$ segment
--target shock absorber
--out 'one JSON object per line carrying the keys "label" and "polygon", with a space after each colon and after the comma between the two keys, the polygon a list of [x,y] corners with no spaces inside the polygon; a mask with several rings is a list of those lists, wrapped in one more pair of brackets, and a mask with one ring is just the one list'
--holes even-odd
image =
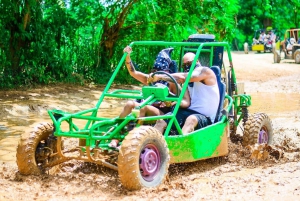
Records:
{"label": "shock absorber", "polygon": [[45,141],[41,141],[38,145],[36,149],[35,155],[36,161],[39,164],[44,163],[46,158],[52,153],[50,153],[51,151],[47,148],[49,147],[46,147]]}
{"label": "shock absorber", "polygon": [[233,77],[231,77],[232,78],[231,85],[231,89],[233,93],[234,91],[236,95],[236,93],[237,87],[235,81],[234,83]]}
{"label": "shock absorber", "polygon": [[245,125],[245,124],[248,119],[249,115],[248,107],[245,105],[240,106],[242,107],[243,121],[243,125]]}
{"label": "shock absorber", "polygon": [[50,135],[46,141],[46,146],[51,150],[52,150],[53,153],[57,152],[57,137],[53,135]]}

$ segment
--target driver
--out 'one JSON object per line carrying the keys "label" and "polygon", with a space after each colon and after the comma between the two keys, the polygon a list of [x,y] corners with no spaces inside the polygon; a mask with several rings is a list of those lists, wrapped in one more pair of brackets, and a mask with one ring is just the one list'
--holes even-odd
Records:
{"label": "driver", "polygon": [[[171,61],[170,54],[173,50],[173,48],[168,48],[160,51],[156,58],[152,71],[152,73],[158,71],[164,71],[168,73],[175,73],[177,68],[175,61]],[[151,105],[147,105],[140,109],[139,117],[152,116],[164,115],[166,113],[171,112],[172,106],[176,104],[175,102],[169,103],[162,102],[158,102]],[[128,71],[131,76],[145,85],[148,85],[150,80],[150,75],[135,70],[135,68],[131,60],[130,55],[133,49],[129,46],[124,48],[123,52],[128,53],[126,57],[125,63]],[[124,118],[131,113],[134,108],[140,105],[140,102],[131,100],[126,103],[118,118]],[[175,83],[171,82],[163,81],[158,81],[153,84],[157,85],[162,84],[168,86],[170,93],[176,94],[176,88]],[[180,104],[180,108],[186,108],[190,106],[190,97],[188,91],[184,95],[183,99]],[[119,141],[114,138],[108,146],[117,148]],[[179,94],[181,88],[178,84]]]}
{"label": "driver", "polygon": [[[208,67],[203,67],[197,59],[196,66],[192,73],[188,87],[189,95],[190,93],[191,103],[188,108],[179,108],[176,118],[182,129],[183,134],[187,134],[193,131],[212,124],[215,118],[218,108],[220,97],[219,90],[215,73]],[[183,83],[185,82],[192,63],[195,57],[195,53],[189,52],[183,56],[183,67],[185,72],[172,74],[178,83]],[[167,125],[166,120],[158,120],[155,126],[162,134]],[[170,78],[163,75],[156,75],[152,78],[154,82],[158,80],[170,81]]]}
{"label": "driver", "polygon": [[[152,73],[158,71],[164,71],[168,73],[176,73],[176,64],[170,59],[170,54],[173,50],[173,48],[168,48],[160,51],[155,61],[152,71]],[[131,60],[130,55],[133,49],[129,46],[124,48],[124,52],[128,53],[126,57],[126,66],[131,76],[145,85],[149,84],[149,75],[135,70],[134,66]],[[166,110],[165,106],[166,106],[164,102],[159,103],[161,104],[156,104],[153,106],[150,105],[146,106],[140,110],[140,117],[149,116],[153,116],[162,115],[170,111],[170,105]],[[122,118],[126,117],[127,115],[131,113],[132,109],[133,109],[140,104],[136,101],[128,101],[122,111],[119,117]],[[176,94],[176,88],[175,84],[171,82],[162,81],[158,81],[154,84],[163,84],[169,87],[171,93]],[[189,107],[190,103],[190,98],[188,93],[186,93],[180,105],[181,107],[185,108]],[[172,103],[173,106],[176,103]],[[180,86],[179,87],[180,90]]]}
{"label": "driver", "polygon": [[269,40],[273,41],[272,42],[272,43],[276,43],[276,36],[272,30],[269,30],[268,33],[269,36]]}

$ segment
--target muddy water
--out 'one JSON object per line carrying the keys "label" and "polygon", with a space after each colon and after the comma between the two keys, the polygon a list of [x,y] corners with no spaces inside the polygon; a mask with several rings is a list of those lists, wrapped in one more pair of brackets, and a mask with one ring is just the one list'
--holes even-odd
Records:
{"label": "muddy water", "polygon": [[[51,122],[46,109],[40,109],[37,111],[30,111],[30,107],[26,106],[26,102],[20,102],[21,105],[15,102],[10,110],[7,110],[8,114],[6,118],[2,118],[0,122],[0,161],[15,163],[15,156],[16,146],[19,138],[22,133],[27,129],[29,129],[29,126],[35,123],[44,122]],[[300,114],[300,94],[268,93],[251,93],[252,101],[252,105],[250,108],[250,113],[263,112],[269,115],[271,119],[274,118],[279,118],[289,114],[289,113],[298,111]],[[120,112],[125,101],[110,100],[103,104],[104,105],[99,111],[100,115],[106,117],[113,117],[117,116]],[[81,100],[76,101],[74,100],[71,102],[76,106],[83,104]],[[49,105],[54,103],[53,98],[49,102],[44,100],[43,105]],[[84,126],[86,122],[82,122],[78,121],[76,125]],[[94,106],[92,105],[84,104],[86,110]],[[75,109],[71,106],[66,108]]]}
{"label": "muddy water", "polygon": [[277,118],[287,113],[299,112],[300,114],[300,94],[298,93],[251,93],[252,102],[252,106],[250,108],[251,113],[260,112],[264,112],[268,114],[271,118]]}
{"label": "muddy water", "polygon": [[[52,122],[47,112],[47,110],[41,107],[40,109],[35,108],[33,112],[31,103],[22,101],[18,102],[14,101],[14,104],[10,105],[10,109],[6,109],[6,115],[0,116],[0,161],[11,163],[15,163],[16,159],[16,147],[21,134],[27,130],[31,130],[30,126],[36,123],[47,122]],[[123,100],[108,100],[102,104],[99,110],[99,114],[103,117],[116,117],[120,112],[125,101]],[[48,100],[39,101],[39,105],[50,105],[56,102],[56,101],[52,99],[47,101]],[[66,106],[64,111],[69,112],[74,112],[74,106]],[[82,121],[75,121],[76,125],[80,127],[84,127],[86,122]],[[84,109],[88,109],[94,107],[95,105],[84,104]],[[82,104],[82,100],[74,101],[71,102],[75,105],[79,105]],[[68,126],[66,124],[62,124],[62,129]],[[3,104],[9,104],[8,102]]]}

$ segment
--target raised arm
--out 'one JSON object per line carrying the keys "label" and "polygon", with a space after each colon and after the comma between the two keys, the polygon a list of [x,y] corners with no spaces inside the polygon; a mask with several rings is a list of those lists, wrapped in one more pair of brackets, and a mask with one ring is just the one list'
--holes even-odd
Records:
{"label": "raised arm", "polygon": [[147,74],[145,74],[139,71],[136,71],[130,57],[131,51],[132,53],[132,48],[129,46],[128,46],[124,48],[123,52],[127,52],[128,53],[126,57],[125,64],[129,73],[131,76],[145,85],[147,85],[147,79],[149,75]]}

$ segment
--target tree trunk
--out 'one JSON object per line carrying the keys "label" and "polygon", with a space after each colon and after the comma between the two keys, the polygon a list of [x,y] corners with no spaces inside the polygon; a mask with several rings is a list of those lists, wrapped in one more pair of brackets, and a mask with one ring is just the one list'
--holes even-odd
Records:
{"label": "tree trunk", "polygon": [[[11,62],[11,69],[6,69],[6,71],[11,71],[11,75],[13,76],[20,72],[19,65],[20,65],[21,49],[29,45],[29,41],[26,37],[22,37],[22,35],[26,30],[30,21],[30,6],[28,1],[26,1],[25,4],[25,8],[24,8],[22,13],[20,15],[18,11],[20,5],[16,6],[17,10],[15,10],[14,16],[14,20],[13,20],[6,24],[6,26],[10,32],[9,47],[9,55],[7,55],[7,58],[9,58]],[[18,26],[21,25],[23,26]]]}
{"label": "tree trunk", "polygon": [[[101,67],[101,71],[111,72],[111,68],[109,64],[109,61],[112,57],[114,53],[114,47],[117,41],[118,41],[119,33],[122,28],[126,18],[133,4],[137,2],[137,0],[133,0],[128,2],[123,8],[118,15],[119,16],[114,16],[113,14],[117,8],[117,5],[112,6],[110,12],[104,20],[103,29],[103,34],[102,34],[99,46],[100,46],[98,55],[99,57],[99,61],[101,62],[98,62],[96,68],[97,68]],[[115,18],[115,24],[110,24],[113,18]]]}

